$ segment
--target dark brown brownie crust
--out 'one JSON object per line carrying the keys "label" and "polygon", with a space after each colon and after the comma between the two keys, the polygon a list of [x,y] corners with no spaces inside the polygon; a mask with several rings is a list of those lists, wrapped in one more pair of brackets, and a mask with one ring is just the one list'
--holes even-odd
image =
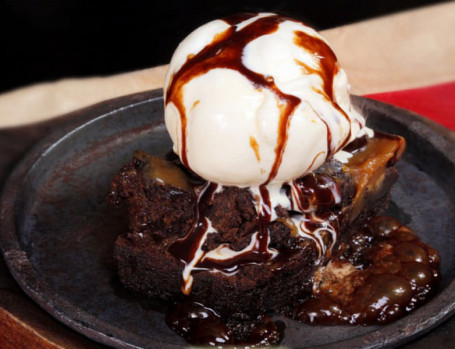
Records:
{"label": "dark brown brownie crust", "polygon": [[142,234],[153,239],[157,243],[163,242],[165,245],[168,238],[174,239],[182,237],[188,232],[194,219],[194,205],[196,198],[193,192],[185,191],[177,187],[166,185],[161,185],[154,183],[148,183],[143,171],[146,162],[137,157],[136,155],[131,162],[125,165],[114,178],[111,185],[110,199],[112,203],[118,206],[122,203],[126,203],[129,215],[129,229],[131,233]]}
{"label": "dark brown brownie crust", "polygon": [[[290,257],[283,269],[274,271],[272,266],[256,265],[248,265],[244,267],[234,276],[229,276],[219,273],[200,272],[193,275],[194,282],[191,294],[192,298],[214,309],[221,314],[233,317],[254,316],[269,310],[280,308],[302,294],[308,294],[311,289],[310,277],[314,272],[314,261],[317,256],[315,248],[309,248]],[[182,281],[182,265],[161,246],[154,244],[152,240],[142,240],[133,234],[120,235],[116,243],[115,253],[120,279],[125,286],[140,293],[165,299],[176,300],[182,299],[183,295],[181,291]]]}

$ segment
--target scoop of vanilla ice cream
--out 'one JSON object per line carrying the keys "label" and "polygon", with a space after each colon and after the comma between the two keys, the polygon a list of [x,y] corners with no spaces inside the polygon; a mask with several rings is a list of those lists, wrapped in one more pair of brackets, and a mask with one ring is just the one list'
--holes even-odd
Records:
{"label": "scoop of vanilla ice cream", "polygon": [[336,62],[336,58],[324,39],[316,31],[300,22],[269,13],[224,20],[215,20],[198,28],[182,41],[173,55],[165,83],[165,123],[173,142],[173,148],[186,166],[206,180],[224,185],[251,186],[288,182],[318,168],[344,145],[354,139],[365,123],[363,118],[350,106],[349,87],[346,75]]}

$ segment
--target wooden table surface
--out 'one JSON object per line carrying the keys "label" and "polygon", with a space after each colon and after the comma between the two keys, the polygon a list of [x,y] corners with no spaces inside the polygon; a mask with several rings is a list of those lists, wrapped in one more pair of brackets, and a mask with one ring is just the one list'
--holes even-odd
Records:
{"label": "wooden table surface", "polygon": [[[342,65],[347,71],[353,93],[362,94],[411,88],[455,80],[455,3],[452,2],[375,19],[322,32],[332,45]],[[104,100],[132,93],[162,87],[166,65],[149,69],[107,77],[92,77],[84,79],[69,79],[26,87],[0,95],[0,148],[2,152],[0,159],[0,189],[4,183],[10,171],[32,145],[45,135],[69,119],[72,115],[58,116],[83,107]],[[56,321],[26,296],[11,277],[4,262],[0,258],[0,348],[99,348],[104,347],[82,336]],[[427,348],[431,345],[438,348],[452,348],[455,337],[455,319],[453,318],[406,347],[412,348]]]}

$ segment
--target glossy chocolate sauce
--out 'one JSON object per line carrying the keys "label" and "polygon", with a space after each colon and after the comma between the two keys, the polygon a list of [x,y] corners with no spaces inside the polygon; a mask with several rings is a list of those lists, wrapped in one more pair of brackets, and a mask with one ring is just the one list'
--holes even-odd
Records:
{"label": "glossy chocolate sauce", "polygon": [[178,240],[169,247],[169,252],[185,264],[185,268],[183,274],[183,281],[182,292],[185,294],[189,294],[191,290],[192,280],[191,272],[195,264],[197,264],[202,256],[201,251],[202,246],[206,239],[209,226],[209,221],[205,216],[205,212],[212,199],[214,193],[219,185],[208,182],[198,189],[199,191],[197,203],[195,206],[195,223],[193,224],[191,229],[183,239]]}
{"label": "glossy chocolate sauce", "polygon": [[267,226],[271,219],[271,213],[272,209],[269,194],[265,186],[260,187],[262,201],[261,205],[261,209],[258,216],[258,231],[255,236],[254,241],[254,245],[250,248],[234,257],[221,260],[208,258],[203,260],[197,265],[196,272],[204,270],[218,270],[227,273],[236,273],[242,266],[250,264],[262,264],[273,258],[274,254],[269,248],[269,236]]}
{"label": "glossy chocolate sauce", "polygon": [[348,240],[341,245],[336,258],[332,259],[327,266],[317,271],[314,278],[314,293],[312,297],[296,307],[287,315],[304,323],[324,325],[359,325],[384,324],[396,320],[425,302],[435,293],[440,281],[440,257],[436,250],[424,243],[407,227],[390,217],[375,217],[361,229],[353,233]]}
{"label": "glossy chocolate sauce", "polygon": [[334,193],[339,193],[340,190],[337,183],[330,176],[323,174],[317,174],[311,173],[303,177],[299,178],[292,183],[292,189],[294,189],[295,200],[291,201],[298,206],[292,208],[301,212],[306,212],[310,210],[325,209],[332,207],[341,202],[341,197],[338,195],[334,195]]}
{"label": "glossy chocolate sauce", "polygon": [[187,301],[177,305],[166,317],[166,322],[170,328],[183,337],[191,344],[216,346],[225,345],[258,346],[278,344],[282,339],[284,335],[284,323],[280,321],[272,321],[268,316],[260,316],[252,321],[247,323],[236,323],[228,322],[224,319],[215,311],[197,302]]}
{"label": "glossy chocolate sauce", "polygon": [[[187,117],[183,99],[183,88],[189,81],[214,69],[223,68],[237,71],[249,80],[259,89],[267,89],[274,94],[279,102],[280,114],[275,152],[275,159],[269,174],[266,184],[276,177],[284,154],[288,137],[288,130],[292,115],[297,106],[301,103],[301,98],[286,94],[279,90],[271,78],[252,71],[243,64],[242,57],[243,51],[247,44],[260,37],[275,32],[281,23],[292,19],[276,15],[260,18],[256,20],[237,31],[237,24],[254,16],[253,14],[242,14],[229,17],[225,21],[232,26],[222,33],[216,35],[212,43],[203,48],[199,53],[190,56],[180,69],[173,76],[166,92],[166,105],[172,102],[179,112],[181,121],[181,156],[183,164],[191,169],[188,159],[186,140]],[[323,91],[316,91],[324,96],[347,120],[351,124],[350,118],[336,102],[333,93],[333,80],[339,69],[335,54],[323,40],[311,36],[301,31],[295,31],[295,44],[313,53],[319,57],[319,69],[311,68],[299,62],[308,74],[318,74],[323,82]],[[329,156],[345,145],[350,138],[350,132],[340,145],[335,150],[332,144],[332,135],[327,123],[322,115],[318,115],[326,126],[327,132],[327,152]]]}

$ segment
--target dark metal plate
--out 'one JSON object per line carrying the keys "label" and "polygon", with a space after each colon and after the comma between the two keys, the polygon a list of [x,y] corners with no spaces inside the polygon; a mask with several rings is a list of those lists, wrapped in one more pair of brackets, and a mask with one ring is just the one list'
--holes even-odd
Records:
{"label": "dark metal plate", "polygon": [[[163,102],[160,90],[125,97],[84,109],[70,122],[62,126],[35,147],[16,168],[5,187],[0,204],[0,239],[5,259],[13,276],[26,293],[42,307],[65,324],[97,341],[117,347],[151,347],[172,348],[186,344],[165,325],[161,304],[135,296],[122,288],[116,277],[111,255],[116,236],[127,229],[124,212],[112,207],[107,201],[110,180],[118,169],[129,160],[136,149],[142,149],[157,155],[163,154],[172,146],[163,124]],[[416,230],[423,240],[437,248],[442,256],[443,281],[439,293],[426,305],[395,323],[381,327],[311,327],[286,319],[284,346],[295,347],[321,346],[332,347],[380,347],[403,343],[427,331],[450,316],[455,310],[455,255],[452,250],[455,245],[455,187],[453,183],[455,176],[455,137],[453,133],[415,114],[387,105],[356,96],[353,101],[368,117],[368,123],[377,129],[403,135],[408,143],[406,155],[398,165],[401,177],[393,190],[393,200],[390,213]]]}

